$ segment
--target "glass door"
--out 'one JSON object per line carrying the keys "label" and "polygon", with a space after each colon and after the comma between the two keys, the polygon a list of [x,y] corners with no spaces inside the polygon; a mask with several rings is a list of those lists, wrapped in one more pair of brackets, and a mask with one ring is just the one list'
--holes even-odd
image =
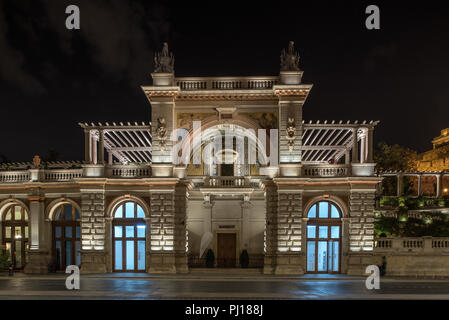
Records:
{"label": "glass door", "polygon": [[114,248],[114,271],[121,272],[134,272],[145,271],[145,236],[146,226],[143,224],[122,224],[118,225],[114,225],[114,242],[113,240]]}
{"label": "glass door", "polygon": [[316,273],[338,273],[340,270],[340,249],[341,229],[341,225],[329,225],[309,224],[307,227],[307,272]]}
{"label": "glass door", "polygon": [[116,272],[146,272],[146,242],[146,231],[145,214],[143,208],[135,202],[124,202],[115,209],[113,224],[113,237],[112,241],[113,249],[113,270]]}

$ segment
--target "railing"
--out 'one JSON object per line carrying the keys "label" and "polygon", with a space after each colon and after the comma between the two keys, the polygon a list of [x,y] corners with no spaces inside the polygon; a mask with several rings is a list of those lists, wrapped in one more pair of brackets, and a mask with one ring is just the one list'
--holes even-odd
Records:
{"label": "railing", "polygon": [[374,246],[374,252],[383,253],[421,253],[425,254],[440,253],[449,253],[449,238],[429,237],[419,237],[415,238],[381,238],[375,239]]}
{"label": "railing", "polygon": [[246,177],[236,176],[226,176],[224,177],[206,177],[204,186],[207,187],[218,187],[227,188],[246,187],[250,187],[250,186],[249,182],[244,178]]}
{"label": "railing", "polygon": [[227,77],[203,78],[176,78],[175,81],[177,86],[186,91],[193,90],[231,90],[248,89],[252,90],[263,89],[272,89],[274,85],[278,84],[278,77]]}
{"label": "railing", "polygon": [[83,170],[81,169],[65,169],[61,170],[45,170],[45,181],[57,181],[55,182],[64,181],[69,181],[82,177]]}
{"label": "railing", "polygon": [[[224,259],[216,258],[214,261],[214,267],[223,268],[239,268],[241,267],[239,259]],[[264,256],[256,254],[250,254],[248,262],[248,268],[263,268],[264,264]],[[190,268],[207,268],[206,262],[206,258],[200,258],[197,256],[188,256],[188,264]]]}
{"label": "railing", "polygon": [[345,165],[306,165],[303,169],[303,176],[320,177],[340,177],[349,176],[349,172],[350,172],[349,166]]}
{"label": "railing", "polygon": [[151,168],[148,166],[144,166],[122,165],[111,165],[113,166],[108,166],[106,169],[106,174],[108,177],[125,178],[133,178],[150,177],[151,175]]}
{"label": "railing", "polygon": [[27,171],[3,171],[1,172],[0,173],[0,183],[17,183],[30,181],[30,173]]}

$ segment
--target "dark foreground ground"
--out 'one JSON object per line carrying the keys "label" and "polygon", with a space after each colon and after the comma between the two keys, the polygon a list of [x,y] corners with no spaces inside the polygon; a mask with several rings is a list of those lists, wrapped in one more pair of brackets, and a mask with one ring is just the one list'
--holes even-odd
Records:
{"label": "dark foreground ground", "polygon": [[254,275],[194,275],[156,276],[129,274],[81,275],[81,281],[80,290],[67,290],[65,286],[66,274],[42,275],[26,275],[17,273],[13,276],[0,275],[0,299],[90,299],[220,299],[352,299],[449,299],[449,280],[392,278],[385,277],[381,279],[379,290],[368,290],[365,286],[365,278],[361,277],[337,276],[312,276],[290,277]]}

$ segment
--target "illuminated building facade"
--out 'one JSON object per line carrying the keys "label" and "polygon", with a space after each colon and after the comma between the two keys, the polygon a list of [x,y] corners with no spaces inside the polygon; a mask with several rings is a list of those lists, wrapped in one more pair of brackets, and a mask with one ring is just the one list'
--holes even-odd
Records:
{"label": "illuminated building facade", "polygon": [[165,43],[163,50],[155,56],[155,69],[152,86],[142,86],[151,106],[152,123],[81,123],[85,140],[85,160],[80,162],[42,164],[37,156],[32,163],[6,164],[0,174],[0,198],[1,240],[3,247],[11,252],[16,267],[30,273],[43,273],[51,269],[64,270],[67,265],[78,264],[83,273],[127,272],[172,273],[188,273],[190,269],[205,266],[205,257],[210,248],[214,252],[216,268],[240,268],[240,255],[245,249],[249,256],[249,267],[261,268],[265,274],[333,273],[364,274],[365,267],[373,263],[375,191],[380,179],[374,174],[373,151],[373,131],[378,122],[309,121],[302,118],[302,112],[312,85],[302,83],[303,72],[298,68],[299,58],[291,42],[288,49],[282,51],[280,75],[276,76],[244,77],[174,77],[174,57]]}

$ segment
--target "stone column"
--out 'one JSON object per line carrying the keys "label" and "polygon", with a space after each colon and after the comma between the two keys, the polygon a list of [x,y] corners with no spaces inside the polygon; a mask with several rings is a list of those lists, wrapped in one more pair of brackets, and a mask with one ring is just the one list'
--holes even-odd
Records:
{"label": "stone column", "polygon": [[441,174],[437,174],[436,177],[437,182],[436,185],[436,198],[441,197],[442,193],[442,176]]}
{"label": "stone column", "polygon": [[417,176],[417,192],[418,196],[421,196],[422,194],[422,176],[423,175],[419,174]]}
{"label": "stone column", "polygon": [[353,141],[352,156],[352,163],[359,163],[359,157],[358,159],[359,154],[358,147],[357,132],[358,128],[353,128],[353,134],[352,132],[353,137]]}
{"label": "stone column", "polygon": [[98,145],[99,151],[98,149],[99,158],[98,163],[100,164],[104,164],[104,132],[103,130],[99,130],[99,147]]}
{"label": "stone column", "polygon": [[83,273],[107,273],[105,245],[105,234],[106,230],[105,225],[105,198],[104,191],[86,189],[81,191],[81,266],[80,271]]}
{"label": "stone column", "polygon": [[85,130],[84,132],[85,138],[85,160],[87,163],[91,163],[91,144],[90,132],[89,130]]}
{"label": "stone column", "polygon": [[367,161],[368,163],[372,163],[374,162],[373,155],[373,133],[374,129],[373,127],[369,127],[367,131],[367,142],[368,146]]}
{"label": "stone column", "polygon": [[400,173],[398,174],[397,175],[397,196],[400,197],[403,195],[403,175],[404,174]]}
{"label": "stone column", "polygon": [[92,164],[96,164],[98,163],[97,148],[97,142],[93,136],[91,136],[91,162]]}
{"label": "stone column", "polygon": [[26,273],[48,273],[49,257],[49,248],[47,248],[45,238],[45,212],[44,197],[36,196],[29,196],[30,206],[29,218],[30,238],[29,261],[26,265],[24,271]]}
{"label": "stone column", "polygon": [[365,163],[366,157],[366,135],[364,134],[361,139],[360,154],[360,163]]}

